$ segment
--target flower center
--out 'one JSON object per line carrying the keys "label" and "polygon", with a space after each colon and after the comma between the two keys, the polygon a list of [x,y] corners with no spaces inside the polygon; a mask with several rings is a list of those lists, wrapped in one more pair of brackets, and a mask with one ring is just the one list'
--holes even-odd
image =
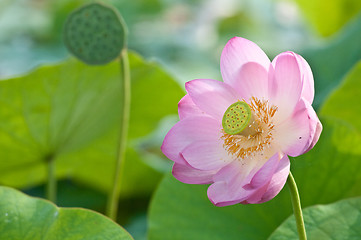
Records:
{"label": "flower center", "polygon": [[230,105],[224,114],[222,121],[224,146],[228,153],[233,155],[237,158],[242,159],[262,151],[267,147],[269,147],[273,138],[272,134],[274,127],[272,120],[274,115],[277,111],[277,107],[269,104],[267,100],[262,101],[256,98],[252,97],[249,105],[243,101],[239,101]]}
{"label": "flower center", "polygon": [[248,125],[250,121],[252,116],[251,111],[251,109],[248,104],[242,101],[238,101],[229,106],[227,110],[225,112],[223,116],[222,123],[223,128],[225,133],[232,135],[236,134],[240,134]]}

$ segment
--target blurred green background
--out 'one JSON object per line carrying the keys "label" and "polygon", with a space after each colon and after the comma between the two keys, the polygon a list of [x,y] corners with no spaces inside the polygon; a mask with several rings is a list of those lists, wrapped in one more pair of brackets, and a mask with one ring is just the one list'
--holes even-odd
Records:
{"label": "blurred green background", "polygon": [[[127,158],[132,160],[133,166],[129,167],[128,186],[123,189],[119,212],[119,221],[137,240],[146,239],[148,205],[152,194],[164,173],[170,172],[171,162],[164,158],[159,149],[164,135],[176,120],[177,102],[181,97],[184,82],[198,78],[211,78],[221,80],[219,65],[220,54],[227,41],[234,36],[240,36],[254,41],[272,58],[280,52],[290,50],[300,54],[310,63],[315,79],[316,95],[314,106],[318,110],[327,97],[340,83],[342,79],[361,58],[361,1],[357,0],[205,0],[201,1],[189,0],[178,1],[168,0],[103,0],[116,7],[122,15],[129,28],[129,48],[135,52],[130,55],[134,81],[132,111],[134,122],[130,129],[130,140]],[[114,64],[98,69],[87,67],[72,60],[20,77],[37,67],[66,60],[70,56],[63,44],[62,35],[64,21],[71,11],[89,1],[81,0],[0,0],[0,79],[13,78],[10,83],[3,82],[3,90],[0,89],[0,108],[2,108],[0,130],[0,184],[16,187],[33,196],[44,196],[44,175],[40,155],[22,162],[16,159],[24,159],[34,152],[26,150],[15,141],[10,144],[10,129],[23,129],[15,111],[2,107],[14,104],[10,109],[16,109],[18,101],[25,101],[27,97],[50,102],[57,99],[66,103],[67,97],[61,98],[62,92],[53,91],[55,98],[38,91],[37,84],[49,80],[40,80],[41,71],[48,71],[47,76],[60,82],[66,79],[63,85],[53,85],[54,89],[62,86],[63,90],[72,89],[72,81],[80,77],[88,77],[89,82],[107,79],[103,84],[86,87],[88,92],[102,89],[98,96],[107,95],[104,105],[95,106],[96,112],[89,111],[67,122],[73,126],[65,130],[70,131],[89,119],[95,119],[83,132],[104,125],[98,114],[108,116],[105,109],[112,110],[110,104],[117,101],[117,93],[106,88],[113,85],[118,71]],[[105,127],[93,136],[68,134],[72,140],[65,145],[59,145],[55,140],[49,144],[44,142],[44,152],[54,150],[63,164],[58,173],[59,181],[58,206],[80,206],[104,212],[108,183],[105,179],[112,169],[112,161],[105,160],[116,147],[116,109],[110,116]],[[29,124],[30,131],[41,132],[42,127],[36,125],[41,117],[34,116],[32,105],[17,111],[24,115],[25,123]],[[30,148],[33,141],[20,131],[14,134],[26,140],[22,143]],[[80,97],[82,93],[81,89],[76,92],[69,91],[68,96]],[[94,106],[92,101],[77,106],[90,109]],[[78,75],[74,72],[94,70],[94,74]],[[94,162],[86,168],[87,160],[79,161],[85,156]],[[33,164],[40,164],[38,169],[26,169]],[[149,99],[155,99],[151,104],[144,98],[149,94]],[[351,151],[361,154],[356,146]],[[57,151],[59,146],[64,147],[64,152]],[[70,111],[63,118],[74,115]],[[67,104],[59,108],[66,111]],[[67,167],[77,161],[74,168]]]}
{"label": "blurred green background", "polygon": [[[220,52],[227,40],[234,36],[243,36],[257,43],[272,57],[282,51],[291,49],[296,52],[301,52],[310,48],[323,46],[336,38],[340,29],[350,21],[354,21],[361,6],[360,1],[350,0],[334,0],[330,1],[320,0],[313,1],[299,0],[255,0],[214,0],[206,1],[136,0],[132,1],[118,0],[106,0],[102,1],[117,7],[124,18],[130,30],[129,41],[129,47],[147,58],[154,58],[161,62],[182,81],[207,75],[219,77],[218,65]],[[67,54],[62,42],[62,26],[67,15],[78,6],[91,1],[81,0],[59,0],[55,1],[37,0],[1,0],[0,5],[0,26],[1,32],[0,41],[1,45],[0,51],[2,58],[0,68],[0,73],[2,77],[25,72],[37,65],[65,58]]]}

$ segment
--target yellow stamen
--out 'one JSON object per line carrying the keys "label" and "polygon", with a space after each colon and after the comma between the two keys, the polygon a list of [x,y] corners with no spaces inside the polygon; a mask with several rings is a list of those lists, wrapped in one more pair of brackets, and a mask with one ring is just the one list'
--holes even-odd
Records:
{"label": "yellow stamen", "polygon": [[222,138],[224,141],[224,146],[228,153],[239,159],[242,159],[253,155],[258,152],[262,151],[266,148],[270,146],[273,138],[272,133],[274,129],[274,126],[272,122],[272,119],[275,114],[277,110],[277,106],[271,106],[267,100],[260,100],[256,98],[252,97],[249,105],[251,109],[252,113],[252,118],[250,122],[248,127],[238,134],[233,135],[229,134],[222,130],[223,134]]}

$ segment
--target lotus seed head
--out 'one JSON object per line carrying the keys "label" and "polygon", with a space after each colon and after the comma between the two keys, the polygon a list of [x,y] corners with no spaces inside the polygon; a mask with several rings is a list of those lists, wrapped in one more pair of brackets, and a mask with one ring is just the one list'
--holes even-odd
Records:
{"label": "lotus seed head", "polygon": [[232,135],[238,134],[242,132],[249,124],[251,119],[251,109],[249,105],[245,102],[241,101],[237,101],[228,107],[223,116],[222,123],[223,129],[225,133]]}

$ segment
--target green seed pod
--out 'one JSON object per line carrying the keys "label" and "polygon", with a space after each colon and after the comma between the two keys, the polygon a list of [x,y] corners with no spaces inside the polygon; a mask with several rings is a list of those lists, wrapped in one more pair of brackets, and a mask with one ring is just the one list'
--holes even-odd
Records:
{"label": "green seed pod", "polygon": [[91,3],[80,8],[72,12],[69,16],[65,24],[64,31],[64,38],[65,44],[71,53],[87,64],[97,65],[106,64],[119,56],[126,43],[126,28],[120,15],[112,8],[99,3]]}
{"label": "green seed pod", "polygon": [[223,116],[222,123],[223,129],[225,133],[232,135],[238,134],[242,132],[248,125],[251,119],[251,110],[248,104],[244,102],[240,101],[234,103],[228,107]]}

